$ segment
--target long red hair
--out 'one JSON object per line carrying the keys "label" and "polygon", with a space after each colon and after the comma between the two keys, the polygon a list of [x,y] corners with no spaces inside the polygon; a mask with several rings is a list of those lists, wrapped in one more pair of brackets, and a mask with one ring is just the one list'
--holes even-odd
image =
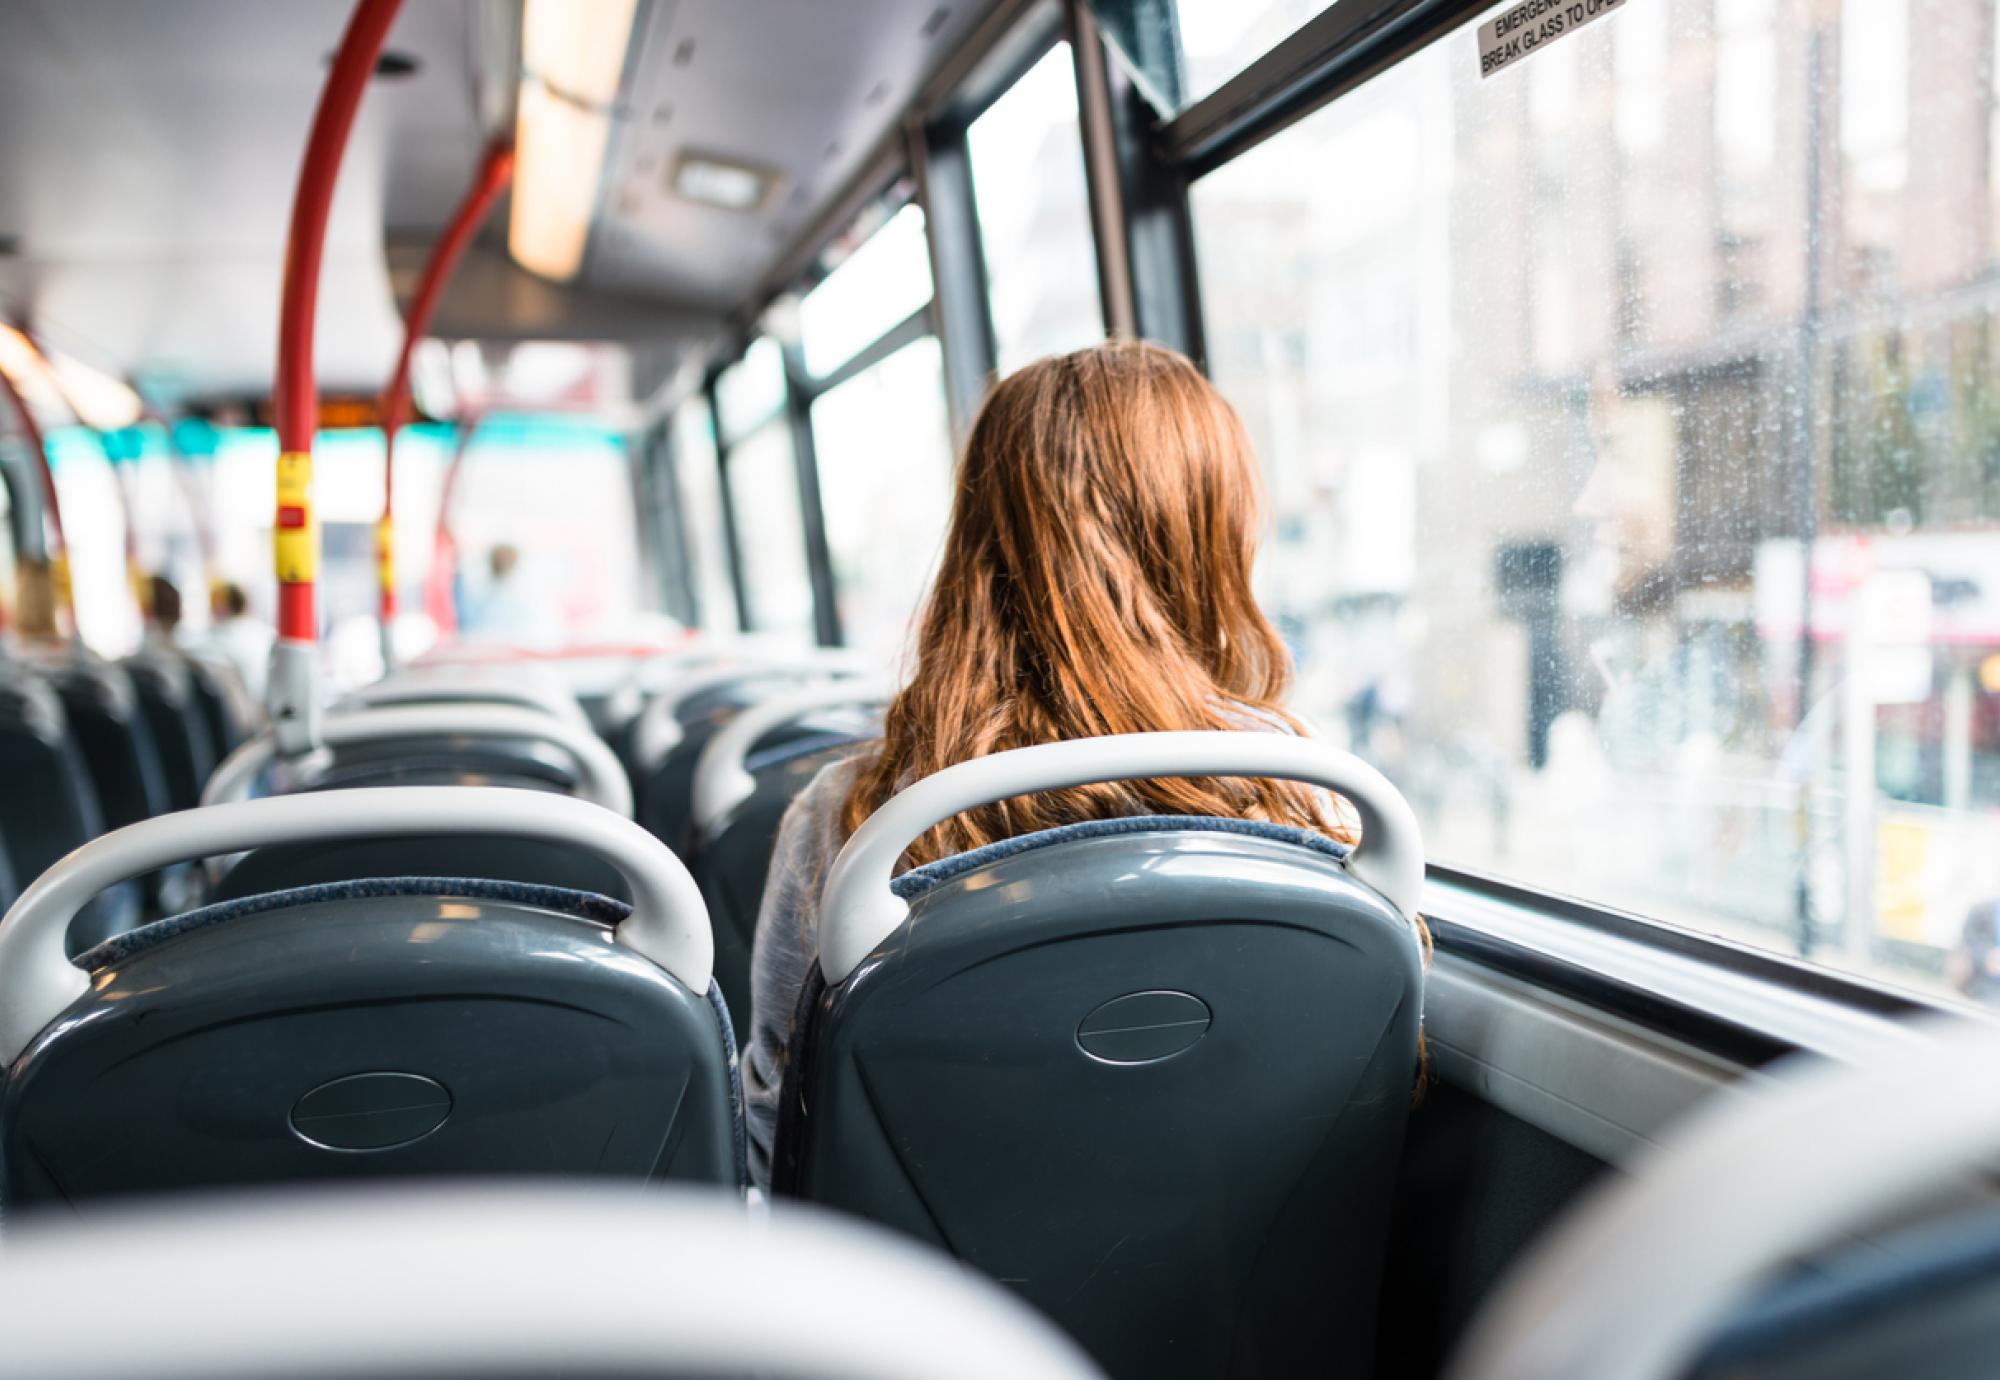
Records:
{"label": "long red hair", "polygon": [[[916,633],[914,675],[888,709],[883,740],[860,764],[839,821],[849,835],[900,787],[950,765],[1009,748],[1081,737],[1162,730],[1270,728],[1299,731],[1283,706],[1292,675],[1288,652],[1252,597],[1251,574],[1261,521],[1261,483],[1246,433],[1232,408],[1184,355],[1152,344],[1115,342],[1030,364],[997,385],[977,417],[959,468],[955,501],[939,569]],[[939,824],[911,846],[905,858],[914,865],[1019,834],[1070,822],[1144,813],[1251,817],[1310,828],[1351,843],[1351,831],[1325,796],[1294,784],[1267,780],[1167,779],[1095,784],[996,802]]]}

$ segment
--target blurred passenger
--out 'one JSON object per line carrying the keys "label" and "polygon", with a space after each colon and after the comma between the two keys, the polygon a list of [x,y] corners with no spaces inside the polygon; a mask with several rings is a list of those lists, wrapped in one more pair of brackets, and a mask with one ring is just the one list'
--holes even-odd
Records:
{"label": "blurred passenger", "polygon": [[155,574],[147,578],[146,593],[146,635],[148,640],[171,646],[176,642],[184,611],[181,594],[172,581],[164,575]]}
{"label": "blurred passenger", "polygon": [[201,648],[223,662],[235,671],[252,700],[259,704],[263,701],[270,658],[275,635],[269,625],[251,614],[244,589],[232,582],[222,581],[214,585],[211,595],[212,626]]}
{"label": "blurred passenger", "polygon": [[[890,705],[883,741],[821,771],[784,816],[755,936],[749,1049],[744,1063],[754,1179],[768,1184],[778,1101],[795,1008],[817,949],[819,885],[834,853],[863,820],[903,786],[958,762],[1026,745],[1108,734],[1199,729],[1301,732],[1285,705],[1293,671],[1287,650],[1252,596],[1251,575],[1260,527],[1259,471],[1238,416],[1185,357],[1154,345],[1118,342],[1034,363],[997,385],[980,413],[960,466],[953,512],[937,575],[918,627],[915,676]],[[1344,804],[1304,786],[1267,780],[1145,780],[1095,784],[989,804],[941,823],[914,843],[902,861],[913,866],[1019,834],[1084,820],[1139,814],[1224,815],[1272,820],[1352,839]]]}
{"label": "blurred passenger", "polygon": [[58,591],[58,577],[52,563],[46,560],[24,559],[17,565],[13,633],[26,641],[44,641],[56,639],[64,635],[62,601]]}
{"label": "blurred passenger", "polygon": [[561,621],[542,591],[537,590],[523,572],[520,550],[509,542],[495,545],[488,555],[489,576],[486,588],[467,611],[464,627],[468,637],[520,646],[551,646],[561,641]]}
{"label": "blurred passenger", "polygon": [[1988,900],[1973,905],[1967,913],[1958,944],[1947,959],[1947,977],[1953,987],[1964,996],[1987,1005],[2000,1004],[2000,902]]}

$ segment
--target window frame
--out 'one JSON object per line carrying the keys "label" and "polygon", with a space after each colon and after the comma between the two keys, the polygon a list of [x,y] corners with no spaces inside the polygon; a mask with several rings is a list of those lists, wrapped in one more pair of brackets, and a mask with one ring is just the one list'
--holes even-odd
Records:
{"label": "window frame", "polygon": [[[881,190],[904,178],[925,214],[934,288],[931,301],[820,379],[787,367],[788,409],[808,417],[812,400],[926,334],[936,334],[943,351],[953,440],[960,443],[992,378],[996,353],[966,138],[971,123],[1058,41],[1070,41],[1077,66],[1080,132],[1106,330],[1165,342],[1207,367],[1188,191],[1191,184],[1496,8],[1495,0],[1345,0],[1332,4],[1200,100],[1163,120],[1101,36],[1085,0],[1003,0],[939,68],[872,163],[789,252],[755,309],[813,282],[821,252]],[[1906,1037],[1899,1027],[1914,1016],[1982,1020],[1981,1012],[1910,990],[1599,903],[1432,862],[1425,905],[1441,954],[1536,984],[1679,1038],[1718,1042],[1755,1065],[1795,1048],[1839,1055],[1877,1040]],[[748,631],[739,538],[725,473],[722,486],[731,568]],[[742,338],[704,379],[714,417],[714,378],[748,344]],[[824,521],[813,512],[808,545],[824,560]],[[797,452],[811,463],[809,420]],[[1674,971],[1691,965],[1704,981],[1691,984]],[[717,426],[718,465],[729,463]]]}
{"label": "window frame", "polygon": [[[1510,879],[1427,860],[1426,915],[1438,950],[1683,1038],[1694,1033],[1766,1047],[1754,1064],[1793,1050],[1849,1058],[1883,1040],[1911,1037],[1901,1027],[1911,1020],[2000,1020],[2000,1015],[1813,961]],[[1450,36],[1476,17],[1500,7],[1496,0],[1343,0],[1331,5],[1221,86],[1170,120],[1153,122],[1147,146],[1151,162],[1177,179],[1183,228],[1192,224],[1188,192],[1193,183]],[[1199,338],[1202,313],[1189,235],[1185,308]],[[1711,980],[1701,987],[1666,979],[1674,964],[1694,961]],[[1631,955],[1613,971],[1607,965],[1606,941]]]}
{"label": "window frame", "polygon": [[820,487],[817,451],[811,424],[812,407],[818,399],[923,338],[936,337],[947,354],[947,405],[950,401],[949,352],[940,320],[937,240],[931,229],[931,213],[922,200],[922,181],[899,162],[875,171],[878,189],[872,197],[842,199],[848,218],[819,239],[819,248],[808,266],[787,284],[787,293],[801,298],[839,266],[825,262],[825,247],[852,228],[856,218],[878,212],[882,217],[878,230],[908,204],[924,208],[933,287],[932,296],[825,373],[815,375],[806,365],[802,340],[791,339],[780,342],[786,369],[786,415],[799,468],[809,572],[813,584],[816,630],[822,646],[845,646],[845,633],[838,616],[839,589],[835,579]]}

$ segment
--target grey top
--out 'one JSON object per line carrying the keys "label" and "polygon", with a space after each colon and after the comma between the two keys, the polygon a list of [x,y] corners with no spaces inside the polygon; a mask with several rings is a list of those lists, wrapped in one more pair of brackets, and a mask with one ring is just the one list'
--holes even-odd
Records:
{"label": "grey top", "polygon": [[[871,744],[823,768],[792,802],[780,823],[754,936],[750,983],[751,998],[750,1031],[742,1063],[751,1180],[768,1189],[781,1092],[796,1009],[810,969],[817,956],[821,893],[829,868],[846,839],[839,826],[839,809],[854,781],[860,758],[877,745]],[[1244,728],[1289,733],[1293,730],[1280,719],[1243,708]],[[1336,802],[1337,813],[1346,816],[1345,802]]]}
{"label": "grey top", "polygon": [[824,766],[789,806],[779,827],[756,927],[750,981],[751,999],[750,1030],[742,1066],[751,1178],[758,1186],[768,1188],[782,1082],[797,1003],[817,954],[820,892],[828,869],[846,838],[839,828],[839,809],[854,780],[860,753]]}

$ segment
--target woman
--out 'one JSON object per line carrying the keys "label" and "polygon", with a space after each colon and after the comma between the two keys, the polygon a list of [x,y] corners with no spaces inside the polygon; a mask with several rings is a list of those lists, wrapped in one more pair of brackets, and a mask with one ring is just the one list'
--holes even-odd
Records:
{"label": "woman", "polygon": [[[1251,573],[1260,524],[1258,471],[1240,420],[1187,358],[1154,345],[1116,342],[1031,364],[995,387],[968,441],[939,570],[917,634],[915,675],[890,706],[881,742],[820,772],[782,820],[754,943],[751,1034],[744,1068],[754,1179],[767,1184],[784,1060],[799,995],[815,958],[820,884],[841,843],[877,808],[906,784],[969,758],[1032,744],[1109,734],[1190,729],[1300,731],[1282,706],[1291,671],[1282,643],[1252,598]],[[911,867],[1008,837],[1081,820],[1149,813],[1251,817],[1315,829],[1352,842],[1337,800],[1296,784],[1262,780],[1169,779],[1097,784],[993,803],[937,825],[903,856]]]}

